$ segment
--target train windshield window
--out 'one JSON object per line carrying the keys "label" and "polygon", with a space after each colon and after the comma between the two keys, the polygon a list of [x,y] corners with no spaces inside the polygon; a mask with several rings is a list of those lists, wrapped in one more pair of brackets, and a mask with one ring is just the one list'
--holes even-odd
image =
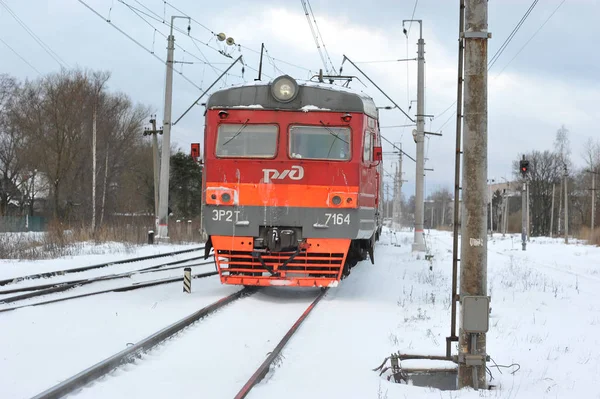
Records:
{"label": "train windshield window", "polygon": [[219,157],[239,157],[262,158],[270,158],[275,156],[277,147],[278,125],[238,124],[220,124],[218,130],[218,134],[216,146],[216,155]]}
{"label": "train windshield window", "polygon": [[294,126],[290,128],[290,138],[289,149],[291,158],[306,159],[349,160],[351,156],[350,151],[350,129],[345,127],[307,126]]}

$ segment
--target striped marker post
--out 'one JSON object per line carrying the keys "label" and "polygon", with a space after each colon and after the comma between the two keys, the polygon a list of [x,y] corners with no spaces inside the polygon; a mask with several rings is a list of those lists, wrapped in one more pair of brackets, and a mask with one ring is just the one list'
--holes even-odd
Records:
{"label": "striped marker post", "polygon": [[189,267],[184,269],[184,276],[183,291],[187,293],[191,293],[191,268]]}

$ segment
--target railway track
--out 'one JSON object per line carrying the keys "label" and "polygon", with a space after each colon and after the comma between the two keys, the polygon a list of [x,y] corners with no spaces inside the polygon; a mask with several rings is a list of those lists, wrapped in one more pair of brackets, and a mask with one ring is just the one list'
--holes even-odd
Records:
{"label": "railway track", "polygon": [[121,273],[60,282],[46,284],[34,286],[30,286],[4,290],[0,290],[0,295],[5,295],[23,292],[28,293],[8,297],[0,298],[0,303],[10,303],[41,296],[65,291],[74,288],[94,283],[118,279],[129,278],[135,275],[162,272],[187,267],[211,264],[214,261],[206,261],[189,265],[189,262],[204,258],[202,256],[146,267]]}
{"label": "railway track", "polygon": [[[90,367],[33,397],[33,399],[41,399],[60,398],[84,387],[88,384],[124,365],[136,361],[142,355],[158,345],[163,343],[171,337],[181,331],[191,327],[205,317],[223,308],[236,300],[249,297],[261,290],[262,288],[248,287],[223,298],[174,323],[151,335],[132,346]],[[287,332],[238,392],[234,398],[239,399],[245,398],[248,394],[267,374],[271,365],[280,355],[285,346],[321,299],[326,295],[328,288],[321,290],[315,299],[308,305],[300,316],[287,331]],[[210,359],[203,359],[204,362],[210,363]]]}
{"label": "railway track", "polygon": [[[107,293],[112,292],[125,292],[145,288],[182,281],[184,277],[175,277],[169,278],[134,283],[130,285],[117,287],[70,296],[53,299],[45,301],[5,308],[0,309],[0,313],[2,313],[26,307],[31,307],[55,303],[70,300]],[[215,271],[211,272],[192,274],[192,279],[208,277],[219,274]]]}
{"label": "railway track", "polygon": [[154,255],[125,259],[117,261],[108,262],[76,268],[66,269],[21,276],[0,280],[0,286],[16,283],[27,280],[37,279],[57,276],[61,276],[66,274],[75,273],[91,270],[117,265],[164,257],[188,253],[204,249],[204,246],[194,248]]}

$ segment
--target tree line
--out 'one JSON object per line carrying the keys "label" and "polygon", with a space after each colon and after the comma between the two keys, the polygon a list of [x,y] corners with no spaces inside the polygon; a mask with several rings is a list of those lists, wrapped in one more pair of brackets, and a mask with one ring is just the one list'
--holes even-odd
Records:
{"label": "tree line", "polygon": [[[109,91],[110,72],[73,69],[45,75],[35,80],[20,81],[10,75],[0,74],[0,216],[13,215],[45,216],[73,226],[91,225],[94,208],[96,225],[102,225],[123,215],[154,215],[154,194],[152,141],[142,135],[152,112],[150,106],[134,103],[126,93]],[[188,154],[172,147],[169,208],[175,217],[192,218],[199,215],[201,198],[201,169]],[[93,130],[97,139],[93,143]]]}
{"label": "tree line", "polygon": [[[575,167],[571,150],[569,137],[570,131],[562,125],[555,134],[555,138],[552,150],[531,150],[517,155],[511,165],[512,173],[511,182],[499,183],[503,188],[491,191],[491,221],[488,213],[488,229],[491,222],[494,232],[520,233],[521,229],[522,186],[527,181],[529,189],[530,236],[559,236],[564,234],[566,222],[569,235],[577,235],[588,240],[593,211],[595,227],[600,223],[600,213],[597,199],[592,210],[592,197],[598,198],[597,194],[600,189],[600,139],[588,138],[580,154],[583,167]],[[449,188],[443,187],[428,195],[424,204],[424,224],[426,228],[451,228],[453,224],[453,193]],[[414,223],[415,200],[413,195],[406,199],[401,196],[402,224],[407,227]],[[529,171],[526,177],[521,175],[519,162],[523,157],[529,161]],[[600,244],[600,233],[593,238]],[[567,201],[568,210],[565,218],[565,201]],[[490,212],[490,202],[486,208]]]}

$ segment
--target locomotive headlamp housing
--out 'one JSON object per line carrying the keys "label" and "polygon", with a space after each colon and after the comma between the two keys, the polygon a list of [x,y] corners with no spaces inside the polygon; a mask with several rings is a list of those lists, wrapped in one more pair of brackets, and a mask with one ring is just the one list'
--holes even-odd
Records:
{"label": "locomotive headlamp housing", "polygon": [[294,79],[287,75],[284,75],[279,77],[274,80],[271,86],[271,93],[276,100],[280,102],[286,103],[291,101],[295,99],[298,93],[298,84]]}

